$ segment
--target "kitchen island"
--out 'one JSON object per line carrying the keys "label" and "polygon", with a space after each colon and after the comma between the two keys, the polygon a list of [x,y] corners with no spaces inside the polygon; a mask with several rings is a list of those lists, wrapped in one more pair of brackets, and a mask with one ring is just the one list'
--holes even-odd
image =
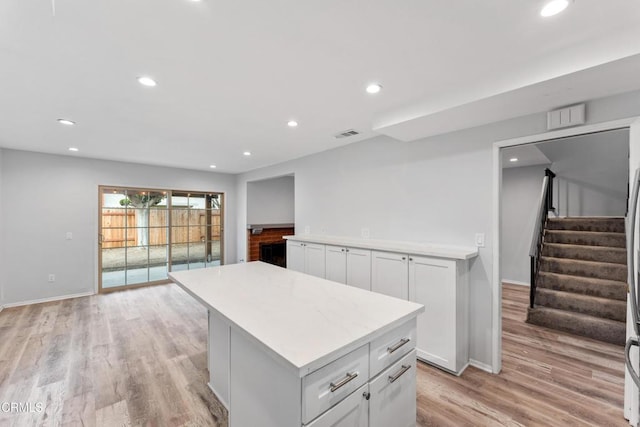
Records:
{"label": "kitchen island", "polygon": [[256,426],[277,427],[298,426],[414,426],[416,418],[415,401],[415,366],[416,316],[425,309],[422,305],[340,284],[260,262],[254,262],[204,269],[169,273],[170,278],[207,308],[209,313],[209,357],[210,387],[229,411],[229,425],[233,427]]}

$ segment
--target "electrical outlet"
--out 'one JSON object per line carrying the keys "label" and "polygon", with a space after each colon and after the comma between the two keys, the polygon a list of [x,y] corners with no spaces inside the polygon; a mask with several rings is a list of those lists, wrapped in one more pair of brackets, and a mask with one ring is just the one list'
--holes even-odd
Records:
{"label": "electrical outlet", "polygon": [[370,237],[370,232],[369,228],[362,228],[361,231],[361,237],[367,239]]}
{"label": "electrical outlet", "polygon": [[483,233],[478,233],[476,234],[475,235],[475,243],[477,247],[485,247],[485,234]]}
{"label": "electrical outlet", "polygon": [[72,232],[66,232],[65,239],[67,240],[71,240],[73,239],[73,235]]}
{"label": "electrical outlet", "polygon": [[326,229],[325,227],[321,227],[320,232],[322,233],[320,234],[326,235],[327,230]]}
{"label": "electrical outlet", "polygon": [[310,234],[311,230],[311,227],[307,225],[307,226],[304,227],[304,233],[306,234]]}
{"label": "electrical outlet", "polygon": [[48,277],[48,282],[52,283],[55,282],[55,274],[49,274]]}

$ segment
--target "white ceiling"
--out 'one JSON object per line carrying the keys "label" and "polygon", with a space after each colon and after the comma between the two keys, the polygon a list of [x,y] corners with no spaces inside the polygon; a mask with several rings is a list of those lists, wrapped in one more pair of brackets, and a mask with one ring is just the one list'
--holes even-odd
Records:
{"label": "white ceiling", "polygon": [[[577,0],[562,14],[546,20],[538,16],[543,0],[395,0],[331,0],[317,1],[281,0],[201,0],[55,0],[55,17],[50,1],[2,0],[0,10],[0,147],[66,154],[71,145],[81,150],[73,155],[208,170],[211,163],[218,165],[217,171],[238,173],[386,133],[406,140],[465,126],[461,120],[487,108],[477,101],[555,80],[553,103],[559,106],[576,97],[570,75],[640,53],[640,0]],[[597,69],[597,94],[601,96],[640,87],[640,79],[630,78],[639,60]],[[487,120],[540,110],[539,104],[526,108],[529,96],[544,96],[544,84],[523,97],[507,98],[512,105],[499,104]],[[468,104],[473,107],[447,118],[451,125],[440,128],[420,120]],[[361,136],[336,141],[332,134],[352,128],[363,132]],[[140,87],[135,78],[146,74],[159,81],[156,88]],[[364,92],[365,85],[378,80],[385,88],[375,97]],[[55,121],[62,117],[77,121],[76,127],[65,127]],[[605,78],[608,73],[628,76],[624,82]],[[297,129],[288,128],[285,123],[292,118],[301,123]],[[246,149],[254,152],[250,158],[241,155]],[[400,127],[410,123],[410,132]]]}
{"label": "white ceiling", "polygon": [[[539,165],[549,165],[553,162],[539,149],[539,144],[529,144],[505,148],[501,150],[502,160],[502,168],[512,168]],[[511,162],[512,157],[518,159],[516,162]]]}

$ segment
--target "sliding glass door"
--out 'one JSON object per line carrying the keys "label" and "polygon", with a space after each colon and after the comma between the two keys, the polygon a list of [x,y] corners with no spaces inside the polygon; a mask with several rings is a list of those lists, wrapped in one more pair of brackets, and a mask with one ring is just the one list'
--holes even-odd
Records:
{"label": "sliding glass door", "polygon": [[100,187],[99,291],[106,291],[166,282],[168,271],[203,268],[222,264],[223,259],[223,226],[222,221],[223,195],[218,193],[186,192],[115,187]]}

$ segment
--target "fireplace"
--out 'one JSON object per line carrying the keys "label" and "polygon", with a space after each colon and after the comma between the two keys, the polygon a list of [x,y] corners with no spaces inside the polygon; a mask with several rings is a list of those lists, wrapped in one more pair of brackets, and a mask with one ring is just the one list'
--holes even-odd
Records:
{"label": "fireplace", "polygon": [[286,268],[286,242],[277,242],[275,243],[260,243],[260,261],[280,266],[281,267]]}
{"label": "fireplace", "polygon": [[294,228],[293,224],[261,224],[259,225],[250,225],[247,231],[248,247],[247,256],[249,261],[261,261],[281,266],[286,268],[286,241],[283,236],[294,235]]}

